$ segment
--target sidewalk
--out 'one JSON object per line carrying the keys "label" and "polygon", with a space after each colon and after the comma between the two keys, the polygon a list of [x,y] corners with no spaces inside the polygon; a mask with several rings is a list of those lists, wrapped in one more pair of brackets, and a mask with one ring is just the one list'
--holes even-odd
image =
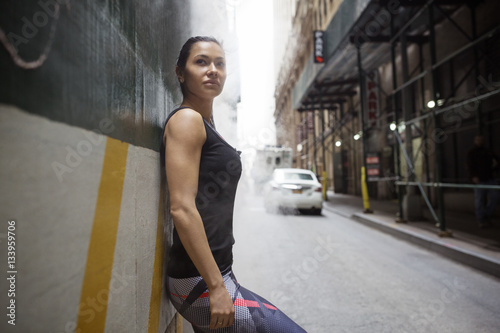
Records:
{"label": "sidewalk", "polygon": [[399,223],[395,222],[398,206],[397,200],[391,201],[382,201],[370,199],[370,207],[373,213],[369,214],[363,213],[363,205],[362,198],[353,195],[337,194],[328,190],[328,199],[324,204],[324,208],[339,215],[350,218],[366,225],[426,248],[463,264],[500,278],[500,226],[498,222],[493,228],[483,229],[478,228],[474,215],[446,211],[446,229],[452,232],[453,237],[446,237],[442,238],[437,235],[439,230],[426,207],[422,207],[424,220],[415,222]]}

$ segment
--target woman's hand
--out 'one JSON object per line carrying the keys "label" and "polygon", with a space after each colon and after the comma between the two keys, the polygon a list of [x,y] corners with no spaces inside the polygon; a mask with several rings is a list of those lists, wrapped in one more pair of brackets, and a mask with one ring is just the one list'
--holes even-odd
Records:
{"label": "woman's hand", "polygon": [[210,329],[215,329],[232,326],[234,322],[235,312],[234,306],[231,298],[229,294],[224,285],[222,285],[209,290],[209,301],[211,317],[210,320]]}

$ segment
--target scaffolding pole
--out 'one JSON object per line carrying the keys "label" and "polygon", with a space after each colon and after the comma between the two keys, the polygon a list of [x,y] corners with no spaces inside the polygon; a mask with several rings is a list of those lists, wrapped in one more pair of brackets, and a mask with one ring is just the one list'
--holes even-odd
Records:
{"label": "scaffolding pole", "polygon": [[[424,66],[423,45],[419,43],[419,63],[420,71],[424,73]],[[425,106],[425,98],[424,94],[425,88],[425,81],[423,78],[420,82],[420,90],[421,100],[422,110]],[[426,179],[428,180],[430,179],[430,175],[429,158],[427,154],[425,156],[425,165]],[[422,139],[422,143],[426,141],[427,139],[429,129],[428,126],[428,121],[424,119],[424,129],[423,131],[424,135]],[[430,188],[428,188],[427,190],[427,194],[430,198]]]}
{"label": "scaffolding pole", "polygon": [[[397,185],[396,189],[398,198],[398,216],[394,222],[401,223],[406,222],[404,215],[402,201],[403,203],[402,190],[402,186]],[[391,43],[391,57],[392,71],[393,87],[395,91],[397,87],[397,71],[396,60],[395,45],[395,41]],[[397,92],[393,92],[392,97],[392,104],[394,115],[394,120],[395,124],[398,124],[398,103]],[[398,179],[402,178],[401,177],[400,151],[399,147],[396,143],[395,145],[396,165],[396,170]],[[391,23],[391,35],[394,31],[394,21],[392,18]]]}
{"label": "scaffolding pole", "polygon": [[440,109],[434,110],[419,117],[414,118],[404,123],[406,125],[418,122],[425,119],[430,117],[437,116],[448,111],[462,107],[472,103],[476,103],[489,98],[500,93],[500,89],[496,89],[496,90],[468,99]]}
{"label": "scaffolding pole", "polygon": [[[357,164],[356,143],[357,139],[356,141],[353,136],[352,138],[353,142],[352,147],[352,159],[354,167],[353,166],[354,172],[353,170],[354,188],[354,193],[356,196],[358,189],[358,183],[357,179],[356,172],[358,169]],[[354,112],[354,108],[352,98],[350,95],[349,100],[349,109],[352,114]],[[355,124],[354,117],[351,123],[351,132],[354,133],[355,131]],[[344,107],[343,104],[338,104],[342,107]],[[362,131],[360,135],[363,135]]]}
{"label": "scaffolding pole", "polygon": [[418,185],[429,187],[435,187],[452,188],[475,189],[489,189],[500,190],[500,185],[480,185],[466,184],[448,183],[444,183],[422,182],[399,181],[398,181],[395,182],[400,185],[415,186],[420,186]]}
{"label": "scaffolding pole", "polygon": [[[415,170],[412,162],[409,156],[407,151],[405,150],[404,145],[398,132],[397,129],[394,132],[397,139],[406,159],[409,171],[411,171],[411,175],[415,175]],[[414,182],[406,182],[404,183],[409,183],[416,184],[418,187],[433,217],[437,223],[439,223],[439,219],[436,214],[423,188],[420,182],[416,181]],[[407,185],[405,186],[409,186],[411,185]]]}
{"label": "scaffolding pole", "polygon": [[[472,37],[474,40],[477,39],[476,16],[475,6],[471,4],[470,8],[471,14],[471,19]],[[480,84],[479,78],[480,72],[478,59],[479,57],[477,48],[474,44],[474,67],[476,79],[476,84]],[[481,115],[482,115],[482,108],[480,104],[477,110],[476,117],[476,121],[478,129],[479,134],[484,134],[484,126]]]}
{"label": "scaffolding pole", "polygon": [[314,167],[314,172],[317,176],[318,173],[317,162],[317,154],[316,141],[317,143],[316,136],[316,113],[313,109],[312,113],[313,132],[313,149]]}
{"label": "scaffolding pole", "polygon": [[418,19],[419,19],[426,9],[433,4],[435,0],[430,0],[409,20],[398,32],[390,34],[392,35],[392,37],[389,43],[393,44],[396,42],[400,35]]}
{"label": "scaffolding pole", "polygon": [[[405,193],[405,198],[403,204],[406,217],[409,221],[413,220],[417,220],[421,218],[421,211],[419,205],[420,199],[413,187],[407,187]],[[413,138],[412,127],[410,126],[405,128],[405,142],[401,147],[406,158],[407,162],[406,171],[407,179],[411,181],[415,180],[415,175],[411,160],[408,159],[413,157]],[[402,80],[407,82],[409,77],[409,65],[406,32],[404,29],[401,35],[400,33],[400,42],[401,48],[400,52],[401,58],[401,64]],[[401,90],[402,102],[402,114],[404,121],[411,120],[412,102],[414,98],[411,88],[408,86]],[[397,137],[401,145],[403,143],[397,132]]]}
{"label": "scaffolding pole", "polygon": [[[439,81],[436,64],[437,62],[437,57],[435,33],[434,20],[434,9],[432,4],[428,9],[429,29],[429,36],[431,57],[432,75],[432,88],[434,101],[440,100]],[[439,237],[448,237],[452,236],[451,232],[447,231],[446,227],[444,201],[444,196],[442,188],[438,187],[436,190],[439,214],[439,230],[440,228]],[[435,160],[435,178],[438,183],[442,183],[442,146],[439,140],[434,140],[435,150],[436,155]],[[439,124],[439,120],[434,110],[433,111],[434,129],[437,129]]]}
{"label": "scaffolding pole", "polygon": [[[364,120],[365,112],[366,89],[364,78],[362,63],[361,49],[361,45],[357,45],[357,57],[359,77],[360,91],[360,105],[361,115],[360,113],[362,131],[363,133],[362,137],[363,163],[363,173],[366,180],[366,171],[367,167],[366,162],[366,139],[365,118]],[[364,213],[372,213],[374,212],[368,208],[364,210]],[[368,196],[368,193],[365,194]]]}
{"label": "scaffolding pole", "polygon": [[327,201],[327,176],[326,167],[325,146],[325,139],[324,135],[325,131],[324,110],[322,109],[320,110],[319,110],[321,117],[321,128],[322,134],[321,132],[322,153],[322,160],[323,166],[322,175],[323,195],[323,200]]}

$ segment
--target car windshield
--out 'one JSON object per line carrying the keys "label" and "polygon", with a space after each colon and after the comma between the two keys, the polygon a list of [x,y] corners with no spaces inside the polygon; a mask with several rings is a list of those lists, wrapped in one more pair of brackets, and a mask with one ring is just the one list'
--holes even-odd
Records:
{"label": "car windshield", "polygon": [[313,178],[311,174],[305,173],[297,173],[285,172],[287,173],[282,173],[278,174],[278,179],[287,180],[313,180]]}

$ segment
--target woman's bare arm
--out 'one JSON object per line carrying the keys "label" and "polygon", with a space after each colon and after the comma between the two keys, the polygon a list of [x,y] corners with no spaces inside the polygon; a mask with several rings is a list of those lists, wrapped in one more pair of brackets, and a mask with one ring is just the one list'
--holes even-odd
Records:
{"label": "woman's bare arm", "polygon": [[[166,174],[170,198],[170,208],[172,217],[181,241],[189,256],[208,286],[211,315],[210,328],[213,329],[232,325],[234,320],[234,307],[230,296],[225,287],[221,274],[210,249],[201,217],[196,207],[195,202],[198,186],[199,167],[202,147],[206,139],[206,133],[202,117],[198,112],[190,109],[183,109],[176,112],[167,123],[163,140],[166,148],[165,155]],[[223,325],[216,324],[223,321]]]}

